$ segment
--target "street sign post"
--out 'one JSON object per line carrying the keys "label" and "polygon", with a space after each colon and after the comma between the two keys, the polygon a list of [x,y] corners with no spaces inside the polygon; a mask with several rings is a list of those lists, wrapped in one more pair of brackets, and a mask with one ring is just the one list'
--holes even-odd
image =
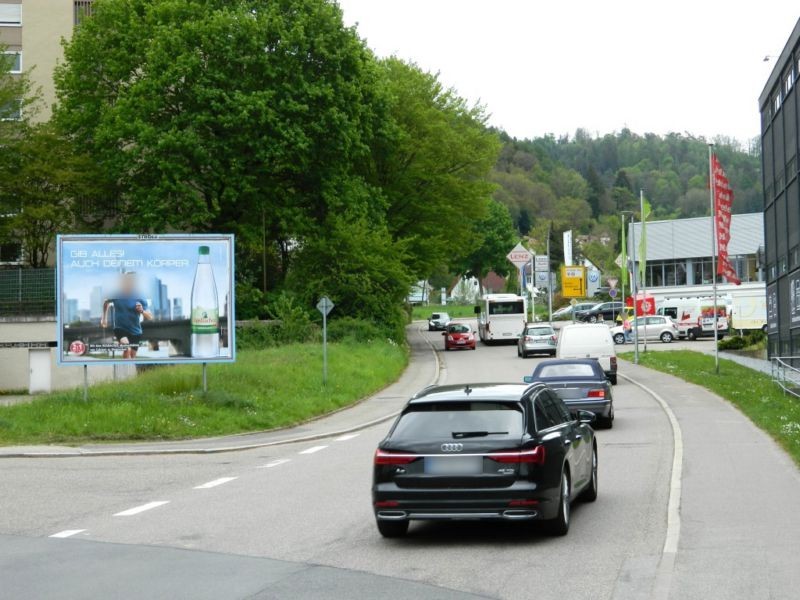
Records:
{"label": "street sign post", "polygon": [[617,297],[619,290],[616,290],[618,289],[612,287],[609,291],[609,296],[613,299]]}
{"label": "street sign post", "polygon": [[562,296],[566,298],[582,298],[586,296],[586,271],[585,267],[579,266],[562,266],[561,272],[562,280]]}
{"label": "street sign post", "polygon": [[507,259],[519,269],[520,285],[520,295],[524,295],[525,284],[524,279],[524,267],[533,260],[533,254],[522,245],[519,241],[516,246],[507,254]]}
{"label": "street sign post", "polygon": [[327,296],[323,296],[315,306],[322,315],[323,319],[323,384],[327,384],[327,316],[334,307],[334,304]]}

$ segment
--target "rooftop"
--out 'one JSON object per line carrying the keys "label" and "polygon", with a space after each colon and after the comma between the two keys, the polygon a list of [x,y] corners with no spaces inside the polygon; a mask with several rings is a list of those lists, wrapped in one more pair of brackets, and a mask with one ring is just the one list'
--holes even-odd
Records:
{"label": "rooftop", "polygon": [[[692,258],[710,257],[712,253],[712,228],[711,217],[698,217],[694,218],[656,221],[648,221],[646,229],[647,245],[646,261]],[[764,243],[764,222],[762,213],[732,214],[731,223],[731,237],[728,247],[728,252],[730,256],[755,254]],[[639,241],[641,237],[641,223],[635,223],[629,229],[628,236],[629,254],[633,250],[632,245],[635,237],[637,255],[639,251]]]}

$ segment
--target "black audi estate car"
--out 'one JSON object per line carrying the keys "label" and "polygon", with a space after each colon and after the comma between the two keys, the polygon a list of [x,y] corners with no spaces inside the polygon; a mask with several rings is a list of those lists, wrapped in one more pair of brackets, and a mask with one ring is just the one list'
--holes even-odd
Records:
{"label": "black audi estate car", "polygon": [[597,495],[597,446],[591,423],[595,418],[594,413],[583,411],[570,412],[562,400],[544,383],[531,385],[499,384],[432,386],[421,391],[408,402],[375,453],[372,498],[378,529],[385,538],[405,535],[412,520],[500,520],[543,521],[553,535],[565,535],[569,528],[571,502],[577,498],[593,501]]}

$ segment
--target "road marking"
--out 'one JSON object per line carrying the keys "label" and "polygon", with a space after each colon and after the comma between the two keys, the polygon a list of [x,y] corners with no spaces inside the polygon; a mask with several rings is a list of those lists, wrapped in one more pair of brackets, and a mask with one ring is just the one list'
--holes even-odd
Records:
{"label": "road marking", "polygon": [[163,505],[169,503],[169,501],[153,501],[127,510],[116,513],[112,516],[132,516]]}
{"label": "road marking", "polygon": [[356,437],[358,437],[359,433],[351,433],[353,434],[349,434],[343,435],[335,439],[334,441],[340,442],[347,441]]}
{"label": "road marking", "polygon": [[86,529],[74,529],[72,530],[66,530],[53,534],[48,537],[52,538],[68,538],[72,536],[86,531]]}
{"label": "road marking", "polygon": [[276,459],[267,464],[256,467],[257,468],[270,468],[278,466],[285,463],[289,462],[290,459]]}
{"label": "road marking", "polygon": [[680,509],[682,486],[682,468],[684,451],[681,428],[675,413],[666,401],[657,393],[650,388],[630,377],[623,375],[621,376],[649,394],[655,399],[667,416],[671,426],[673,435],[673,458],[667,512],[667,526],[661,561],[658,567],[651,598],[666,599],[669,595],[675,560],[679,544],[681,524]]}
{"label": "road marking", "polygon": [[299,454],[312,454],[324,449],[328,447],[327,445],[323,445],[319,446],[315,446],[299,452]]}
{"label": "road marking", "polygon": [[219,486],[234,480],[238,479],[238,477],[223,477],[205,483],[194,487],[193,489],[208,489]]}

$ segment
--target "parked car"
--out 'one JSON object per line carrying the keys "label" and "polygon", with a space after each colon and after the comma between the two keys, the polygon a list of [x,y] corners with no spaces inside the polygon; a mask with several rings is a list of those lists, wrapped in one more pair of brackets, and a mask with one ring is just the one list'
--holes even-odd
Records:
{"label": "parked car", "polygon": [[445,349],[447,351],[454,349],[467,349],[476,350],[476,341],[474,333],[469,324],[451,321],[447,326],[445,332],[443,332]]}
{"label": "parked car", "polygon": [[444,330],[451,319],[448,313],[432,313],[428,321],[428,331],[440,330]]}
{"label": "parked car", "polygon": [[373,508],[379,532],[387,538],[405,535],[412,520],[473,520],[544,521],[551,534],[564,535],[569,530],[571,502],[579,497],[592,502],[597,496],[597,446],[591,424],[595,418],[593,413],[584,411],[572,413],[558,396],[544,384],[496,384],[432,386],[421,391],[410,400],[375,453],[372,492]]}
{"label": "parked car", "polygon": [[565,306],[553,312],[553,320],[571,320],[573,312],[579,312],[588,310],[597,305],[597,302],[582,302],[584,303],[579,303],[574,306],[570,305]]}
{"label": "parked car", "polygon": [[[660,340],[664,343],[669,343],[678,338],[679,334],[678,326],[670,317],[662,316],[641,316],[631,321],[631,328],[636,327],[636,334],[639,340]],[[611,334],[613,339],[616,344],[621,344],[625,343],[625,338],[623,326],[611,327]],[[630,335],[632,341],[634,338],[634,333],[632,329]]]}
{"label": "parked car", "polygon": [[612,387],[598,361],[594,359],[560,359],[543,361],[537,364],[532,374],[523,378],[526,383],[542,382],[548,385],[564,402],[571,411],[586,410],[595,413],[599,425],[608,428],[613,427],[614,413]]}
{"label": "parked car", "polygon": [[588,310],[580,311],[576,311],[575,316],[576,320],[585,322],[594,323],[600,320],[607,320],[614,321],[619,313],[624,310],[624,306],[623,302],[613,301],[611,302],[602,302],[596,304]]}
{"label": "parked car", "polygon": [[558,336],[557,351],[556,356],[561,359],[584,358],[592,358],[598,360],[607,378],[615,386],[617,382],[617,360],[615,346],[608,326],[602,323],[588,324],[569,324],[562,328]]}
{"label": "parked car", "polygon": [[527,323],[524,327],[517,344],[518,356],[524,358],[534,354],[548,354],[555,357],[556,350],[557,336],[552,326],[544,324],[532,323]]}

